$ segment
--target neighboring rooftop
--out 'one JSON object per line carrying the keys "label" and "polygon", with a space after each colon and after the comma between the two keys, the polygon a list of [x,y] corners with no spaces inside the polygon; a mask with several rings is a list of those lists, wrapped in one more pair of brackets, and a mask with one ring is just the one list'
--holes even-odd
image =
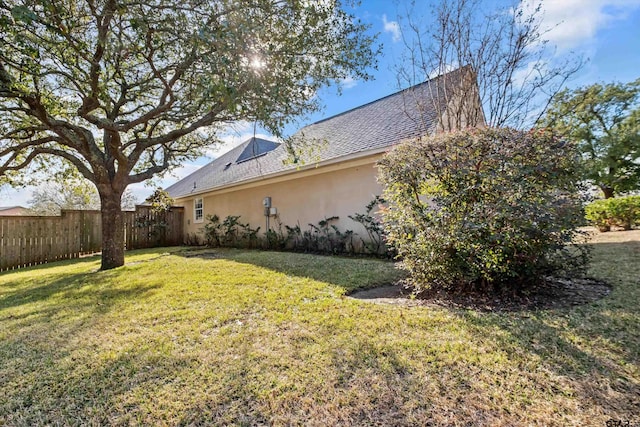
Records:
{"label": "neighboring rooftop", "polygon": [[[353,109],[304,127],[291,137],[295,151],[300,148],[302,161],[296,163],[286,145],[253,137],[166,189],[172,198],[177,198],[235,184],[287,170],[293,172],[303,164],[313,164],[342,157],[389,147],[403,140],[434,133],[439,120],[437,112],[442,111],[447,99],[451,99],[449,89],[460,83],[464,72],[462,68]],[[306,149],[301,147],[313,147],[313,153],[305,155]]]}
{"label": "neighboring rooftop", "polygon": [[0,206],[0,216],[14,216],[31,215],[31,213],[30,209],[20,206],[8,206],[4,207]]}

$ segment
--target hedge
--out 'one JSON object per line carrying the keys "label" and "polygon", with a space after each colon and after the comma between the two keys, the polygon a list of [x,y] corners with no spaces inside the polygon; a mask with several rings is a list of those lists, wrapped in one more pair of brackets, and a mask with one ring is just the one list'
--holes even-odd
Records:
{"label": "hedge", "polygon": [[612,226],[620,227],[625,230],[629,230],[634,226],[640,224],[640,196],[627,196],[600,200],[596,200],[585,207],[586,218],[590,223],[598,228],[602,232],[610,231]]}

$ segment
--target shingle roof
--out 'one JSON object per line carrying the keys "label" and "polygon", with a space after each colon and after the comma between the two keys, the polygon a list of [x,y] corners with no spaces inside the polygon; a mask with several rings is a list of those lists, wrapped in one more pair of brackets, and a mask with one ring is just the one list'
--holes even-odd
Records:
{"label": "shingle roof", "polygon": [[[298,131],[291,139],[296,147],[297,143],[314,148],[313,153],[301,158],[308,163],[315,163],[391,146],[403,140],[427,134],[433,133],[438,122],[437,112],[442,110],[450,94],[446,92],[461,81],[464,69],[458,69],[444,75],[307,126]],[[193,173],[167,188],[170,197],[177,198],[266,176],[274,173],[288,171],[294,172],[301,166],[292,162],[292,157],[285,144],[255,138],[251,138],[239,146],[222,155]]]}

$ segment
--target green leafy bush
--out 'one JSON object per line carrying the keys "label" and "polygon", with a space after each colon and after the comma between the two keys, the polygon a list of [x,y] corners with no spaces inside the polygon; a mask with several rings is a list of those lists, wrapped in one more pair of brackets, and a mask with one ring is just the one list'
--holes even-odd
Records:
{"label": "green leafy bush", "polygon": [[597,200],[589,204],[585,208],[585,216],[588,221],[599,229],[599,231],[604,232],[610,231],[611,227],[611,216],[609,210],[608,198],[604,200]]}
{"label": "green leafy bush", "polygon": [[386,233],[380,219],[374,215],[373,209],[387,202],[380,196],[376,196],[365,208],[365,213],[358,213],[347,216],[353,221],[361,224],[367,233],[367,238],[360,238],[361,243],[364,253],[380,256],[385,256],[390,258],[394,256],[393,250],[386,243]]}
{"label": "green leafy bush", "polygon": [[283,231],[283,225],[277,214],[274,218],[274,229],[268,229],[265,233],[264,237],[262,240],[262,248],[270,250],[285,250],[287,247],[288,238]]}
{"label": "green leafy bush", "polygon": [[612,225],[618,226],[626,230],[631,229],[636,223],[640,222],[640,196],[628,196],[624,197],[619,197],[607,199],[609,212],[611,216]]}
{"label": "green leafy bush", "polygon": [[584,246],[569,245],[576,236],[583,217],[576,147],[570,142],[559,140],[552,132],[545,130],[523,132],[510,129],[485,128],[444,134],[400,144],[379,162],[381,182],[386,186],[384,196],[390,205],[383,210],[383,220],[390,244],[395,246],[404,266],[410,273],[409,283],[418,291],[433,287],[452,289],[515,290],[539,283],[547,275],[560,273],[569,274],[581,272],[589,258]]}
{"label": "green leafy bush", "polygon": [[605,232],[610,230],[611,226],[616,226],[628,230],[640,222],[640,196],[628,196],[624,197],[618,197],[595,201],[586,206],[585,211],[587,220],[601,231]]}
{"label": "green leafy bush", "polygon": [[302,231],[299,225],[294,227],[284,226],[287,231],[286,236],[282,229],[283,225],[276,216],[275,221],[276,229],[267,230],[262,237],[258,235],[260,228],[254,229],[248,224],[242,224],[240,215],[230,215],[221,221],[219,215],[208,215],[202,230],[206,244],[211,247],[253,248],[260,247],[265,249],[286,250],[330,254],[354,254],[353,238],[355,234],[352,230],[341,231],[337,226],[331,223],[338,220],[337,216],[323,219],[316,224],[309,224],[309,230]]}
{"label": "green leafy bush", "polygon": [[338,227],[331,223],[340,219],[336,215],[322,220],[316,224],[308,223],[309,229],[304,231],[301,228],[299,224],[292,227],[284,225],[287,231],[287,248],[294,251],[333,254],[337,254],[354,253],[353,236],[356,234],[351,230],[340,231]]}
{"label": "green leafy bush", "polygon": [[202,229],[206,245],[212,247],[220,247],[222,243],[222,225],[220,219],[218,215],[207,215],[206,220],[207,220]]}
{"label": "green leafy bush", "polygon": [[145,204],[150,205],[149,211],[144,210],[136,216],[135,223],[138,228],[146,229],[149,237],[153,239],[155,245],[159,245],[166,240],[166,236],[170,225],[167,219],[167,215],[173,205],[174,201],[164,189],[156,188],[152,194],[145,200]]}
{"label": "green leafy bush", "polygon": [[222,222],[217,215],[207,215],[207,221],[203,228],[204,236],[207,245],[213,247],[236,247],[251,248],[255,247],[258,241],[258,234],[260,227],[256,229],[252,229],[249,224],[244,224],[239,221],[240,215],[229,215]]}

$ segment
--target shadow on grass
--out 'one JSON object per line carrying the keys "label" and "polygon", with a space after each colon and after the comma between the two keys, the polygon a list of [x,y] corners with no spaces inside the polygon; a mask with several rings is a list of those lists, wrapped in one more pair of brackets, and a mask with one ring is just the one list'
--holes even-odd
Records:
{"label": "shadow on grass", "polygon": [[[120,349],[106,346],[96,358],[89,344],[79,356],[77,346],[64,341],[79,329],[89,328],[102,300],[106,309],[113,310],[119,301],[134,299],[155,287],[143,286],[112,290],[82,285],[91,274],[77,274],[37,288],[35,299],[29,300],[29,288],[0,301],[0,310],[64,295],[70,317],[84,308],[83,319],[70,318],[63,337],[46,318],[18,335],[9,335],[0,345],[0,358],[16,375],[0,379],[7,396],[0,404],[0,424],[15,425],[44,424],[175,424],[180,425],[333,424],[421,425],[430,419],[430,397],[471,394],[471,398],[487,399],[487,387],[518,394],[523,391],[501,388],[499,374],[528,377],[527,385],[544,389],[552,398],[560,394],[575,395],[577,404],[621,420],[639,412],[637,379],[639,327],[635,310],[638,299],[637,279],[631,279],[634,265],[621,268],[615,264],[632,260],[626,245],[602,248],[600,264],[612,267],[596,274],[609,275],[615,286],[613,294],[594,304],[570,309],[499,314],[451,309],[460,321],[452,330],[464,329],[472,347],[487,348],[487,340],[510,359],[496,369],[496,378],[474,381],[462,365],[477,363],[476,369],[488,367],[465,356],[455,361],[448,353],[447,345],[429,347],[431,327],[448,321],[424,321],[424,333],[416,333],[411,339],[424,339],[425,345],[406,352],[400,326],[404,325],[402,318],[380,309],[358,306],[355,312],[345,310],[340,300],[328,306],[310,304],[281,321],[261,317],[252,322],[222,324],[205,337],[188,335],[191,340],[181,344],[173,340],[183,326],[189,333],[195,321],[170,323],[165,329],[133,334]],[[351,263],[339,258],[223,250],[218,257],[300,277],[309,277],[347,288],[384,275],[375,269],[377,264],[364,263],[349,271]],[[444,421],[433,425],[473,424],[482,415],[480,406],[451,400],[438,408]],[[429,319],[429,308],[417,308],[418,312],[400,308],[403,316]],[[417,363],[418,358],[448,358],[440,367]],[[518,425],[517,415],[498,413],[504,425]],[[509,408],[525,411],[531,407],[524,397]],[[370,309],[379,322],[369,324],[363,314]],[[51,305],[44,308],[51,317],[61,315]],[[127,334],[127,318],[116,334]],[[443,355],[428,353],[433,348],[443,349]],[[421,407],[406,407],[411,398]],[[409,334],[422,328],[417,320]],[[379,327],[379,334],[370,330],[371,324]],[[37,336],[51,334],[53,341]],[[549,424],[563,424],[555,417]],[[290,325],[308,329],[301,332]]]}
{"label": "shadow on grass", "polygon": [[[640,405],[636,397],[640,395],[640,387],[633,375],[633,370],[629,366],[637,366],[638,361],[636,344],[629,341],[634,335],[633,331],[624,337],[607,337],[599,330],[600,322],[607,322],[604,316],[589,316],[588,321],[596,326],[591,330],[582,330],[574,324],[587,320],[575,314],[567,327],[549,326],[558,321],[558,317],[567,317],[561,313],[534,318],[525,318],[521,316],[509,317],[468,312],[460,314],[474,337],[480,337],[478,341],[490,337],[498,343],[498,347],[515,360],[521,358],[520,354],[526,354],[529,361],[534,354],[538,366],[531,367],[530,378],[542,387],[551,387],[547,392],[554,395],[559,394],[576,395],[583,409],[600,408],[602,413],[608,416],[626,419],[632,414],[640,414]],[[537,370],[553,372],[551,384],[545,379],[545,384],[539,384]],[[594,341],[601,342],[608,348],[598,348],[594,352]]]}
{"label": "shadow on grass", "polygon": [[[406,368],[392,350],[380,358],[374,344],[367,339],[358,339],[347,353],[341,348],[332,348],[330,369],[323,368],[322,379],[313,378],[314,362],[324,361],[322,354],[312,355],[309,359],[292,361],[298,366],[285,365],[275,354],[266,353],[260,338],[253,340],[231,338],[231,343],[207,350],[206,363],[199,357],[190,356],[188,350],[177,350],[161,353],[164,338],[156,338],[140,343],[132,343],[113,357],[77,359],[73,347],[53,349],[45,345],[31,345],[19,355],[0,354],[9,364],[47,360],[46,370],[25,364],[20,374],[23,379],[35,375],[37,379],[15,388],[6,387],[7,394],[0,404],[0,425],[152,425],[156,424],[191,425],[366,425],[411,425],[403,408],[403,397],[393,390],[403,388],[402,375]],[[279,385],[277,378],[295,377],[305,372],[311,374]],[[296,342],[288,342],[282,351],[289,352],[297,348]],[[8,385],[15,379],[10,377],[4,379]],[[274,343],[266,338],[267,346]]]}
{"label": "shadow on grass", "polygon": [[[19,388],[5,388],[6,393],[0,405],[0,424],[28,426],[35,425],[144,425],[144,414],[139,403],[134,400],[127,401],[126,395],[132,396],[138,387],[151,388],[158,383],[157,378],[161,376],[169,381],[172,377],[180,372],[180,361],[173,358],[167,358],[158,363],[140,348],[130,348],[114,357],[84,361],[82,355],[76,356],[73,348],[58,348],[54,350],[47,346],[32,345],[22,351],[21,360],[17,356],[7,357],[7,362],[15,365],[24,359],[32,361],[34,366],[27,365],[22,367],[19,377],[26,378],[35,376],[33,381],[26,382]],[[5,379],[9,385],[15,378],[9,377]],[[172,366],[172,372],[168,371],[168,365]],[[19,382],[20,378],[14,380]]]}
{"label": "shadow on grass", "polygon": [[[640,363],[640,322],[638,316],[637,303],[640,299],[640,242],[632,241],[621,243],[593,243],[594,259],[588,274],[613,286],[612,294],[578,305],[567,307],[560,306],[552,310],[517,310],[510,313],[483,313],[461,309],[454,310],[479,343],[485,338],[491,338],[515,360],[524,352],[527,360],[539,360],[539,368],[552,373],[551,379],[531,373],[531,382],[536,383],[552,395],[563,394],[579,396],[577,400],[583,408],[597,408],[605,416],[628,420],[630,415],[640,413],[640,385],[634,370]],[[232,260],[249,263],[285,273],[330,282],[351,291],[355,288],[344,270],[350,264],[336,265],[331,257],[308,257],[297,253],[287,257],[271,256],[267,252],[260,256],[240,251],[222,251],[219,256]],[[336,365],[345,362],[336,359]],[[387,279],[377,284],[389,283]]]}
{"label": "shadow on grass", "polygon": [[498,342],[499,346],[515,357],[520,353],[536,355],[541,366],[565,379],[564,389],[555,392],[577,393],[581,406],[599,408],[607,416],[624,420],[635,414],[640,414],[640,386],[635,368],[640,364],[640,324],[637,307],[640,295],[640,242],[632,241],[623,243],[592,243],[594,259],[589,274],[612,285],[613,292],[603,299],[581,306],[554,310],[500,314],[458,310],[456,312],[466,323],[474,336],[481,340],[489,335]]}
{"label": "shadow on grass", "polygon": [[[108,283],[103,286],[95,275],[100,273],[80,273],[71,275],[59,275],[57,279],[40,286],[28,287],[23,286],[20,290],[5,292],[0,296],[0,313],[5,309],[40,302],[44,302],[54,297],[59,296],[65,300],[65,304],[58,307],[61,309],[67,309],[71,307],[79,309],[94,305],[98,311],[102,311],[119,301],[131,298],[156,288],[161,285],[141,286],[126,288],[108,288]],[[2,285],[12,287],[11,282]]]}
{"label": "shadow on grass", "polygon": [[[332,347],[328,354],[309,354],[302,360],[295,357],[289,360],[292,364],[283,363],[280,357],[265,350],[264,345],[275,345],[258,338],[253,341],[243,340],[227,350],[227,354],[209,368],[216,371],[214,384],[209,375],[196,382],[204,396],[180,411],[177,425],[416,425],[408,420],[411,414],[404,410],[404,397],[396,391],[406,386],[403,375],[407,368],[391,349],[381,357],[374,343],[367,339],[353,339],[348,349],[341,347]],[[307,343],[301,343],[298,336],[280,336],[279,349],[286,355],[295,354],[305,348]],[[317,366],[321,366],[320,379],[315,371]],[[231,359],[234,363],[223,363],[224,358]],[[297,378],[292,382],[285,379]],[[187,368],[197,370],[196,366]]]}
{"label": "shadow on grass", "polygon": [[223,259],[252,265],[288,275],[303,278],[308,278],[340,287],[349,292],[359,289],[371,288],[394,283],[404,277],[404,272],[396,269],[391,261],[381,259],[365,257],[349,257],[286,252],[217,248],[215,249],[191,249],[182,251],[174,254],[189,258],[196,257],[202,259]]}
{"label": "shadow on grass", "polygon": [[79,343],[79,337],[95,337],[104,333],[92,330],[102,321],[104,315],[117,309],[122,304],[144,295],[160,285],[131,286],[127,288],[109,288],[110,283],[90,281],[96,273],[70,274],[41,286],[25,288],[15,292],[5,293],[0,300],[0,323],[4,329],[0,343],[0,359],[3,367],[0,388],[4,394],[0,402],[0,425],[75,425],[86,424],[105,425],[110,424],[109,399],[120,392],[130,380],[131,368],[127,363],[133,353],[127,353],[111,361],[106,352],[96,359],[91,344]]}

